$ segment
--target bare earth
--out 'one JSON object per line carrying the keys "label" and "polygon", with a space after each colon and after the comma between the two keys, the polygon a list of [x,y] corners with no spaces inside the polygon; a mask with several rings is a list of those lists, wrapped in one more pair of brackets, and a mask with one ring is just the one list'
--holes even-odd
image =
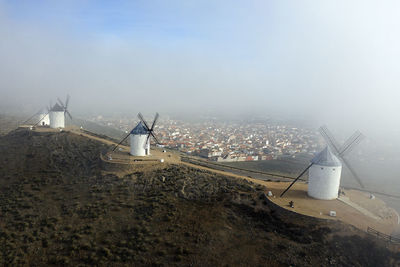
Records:
{"label": "bare earth", "polygon": [[[346,196],[353,205],[347,204],[337,199],[333,200],[319,200],[311,198],[307,194],[307,184],[303,183],[296,183],[282,198],[278,196],[282,193],[282,191],[290,184],[285,182],[278,183],[274,182],[261,182],[273,193],[274,197],[269,197],[272,201],[282,207],[302,214],[319,218],[339,220],[352,225],[364,231],[371,227],[379,231],[387,234],[391,234],[399,229],[398,216],[396,211],[386,206],[384,202],[378,198],[370,199],[367,193],[354,190],[345,190]],[[358,205],[369,211],[365,213],[356,208]],[[336,217],[329,216],[330,211],[336,211]],[[294,201],[294,208],[289,208],[289,201]]]}

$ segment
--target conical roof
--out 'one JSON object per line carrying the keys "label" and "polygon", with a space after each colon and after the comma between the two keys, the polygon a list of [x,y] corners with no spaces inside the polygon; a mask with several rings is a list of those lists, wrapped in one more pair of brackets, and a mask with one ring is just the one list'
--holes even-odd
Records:
{"label": "conical roof", "polygon": [[57,103],[51,108],[50,112],[51,111],[56,112],[64,112],[64,108],[62,107]]}
{"label": "conical roof", "polygon": [[143,135],[148,134],[148,130],[147,130],[146,126],[144,126],[142,122],[139,122],[135,128],[131,131],[131,134],[138,135]]}
{"label": "conical roof", "polygon": [[329,166],[333,167],[336,166],[340,166],[342,165],[339,159],[333,154],[328,146],[327,147],[315,156],[311,161],[313,164],[325,166]]}

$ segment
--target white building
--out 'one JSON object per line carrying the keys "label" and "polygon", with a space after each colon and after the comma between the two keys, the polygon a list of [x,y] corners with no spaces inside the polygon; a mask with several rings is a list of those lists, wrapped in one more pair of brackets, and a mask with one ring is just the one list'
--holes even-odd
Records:
{"label": "white building", "polygon": [[38,113],[38,120],[40,120],[38,124],[40,126],[46,126],[50,125],[50,122],[49,113],[44,110],[43,110]]}
{"label": "white building", "polygon": [[327,147],[315,156],[312,160],[313,165],[309,168],[308,191],[309,196],[317,199],[328,200],[335,199],[338,197],[338,193],[340,184],[342,165],[340,161],[331,151],[329,147]]}
{"label": "white building", "polygon": [[130,154],[134,156],[146,156],[150,154],[150,141],[149,139],[147,143],[147,138],[149,133],[146,127],[147,126],[144,126],[142,122],[139,122],[137,126],[131,131],[130,136]]}
{"label": "white building", "polygon": [[50,127],[53,128],[65,128],[65,112],[63,107],[61,107],[57,102],[50,110],[49,115]]}

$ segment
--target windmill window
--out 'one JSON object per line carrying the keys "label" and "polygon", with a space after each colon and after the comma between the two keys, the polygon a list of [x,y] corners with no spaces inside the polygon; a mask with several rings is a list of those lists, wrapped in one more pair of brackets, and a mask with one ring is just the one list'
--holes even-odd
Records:
{"label": "windmill window", "polygon": [[333,171],[335,171],[335,168],[333,168]]}
{"label": "windmill window", "polygon": [[322,170],[325,168],[321,167],[321,171]]}

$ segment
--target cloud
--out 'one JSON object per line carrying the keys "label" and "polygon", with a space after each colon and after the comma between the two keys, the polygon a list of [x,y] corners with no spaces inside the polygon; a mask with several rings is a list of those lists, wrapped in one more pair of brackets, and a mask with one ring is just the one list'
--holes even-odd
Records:
{"label": "cloud", "polygon": [[112,5],[90,1],[80,2],[42,2],[36,6],[27,2],[22,5],[2,1],[0,5],[0,33],[3,38],[0,47],[1,106],[16,102],[27,108],[47,104],[48,100],[71,93],[71,108],[80,111],[107,112],[115,110],[131,111],[140,109],[177,110],[219,110],[268,112],[277,110],[293,116],[305,116],[315,120],[362,127],[366,125],[392,125],[400,111],[397,104],[399,81],[398,77],[400,40],[396,33],[400,20],[395,11],[398,3],[389,1],[378,4],[367,1],[349,3],[342,1],[317,3],[311,2],[294,3],[283,1],[254,1],[245,5],[239,3],[222,1],[204,2],[174,2],[151,4],[139,1],[134,3],[122,1]]}

